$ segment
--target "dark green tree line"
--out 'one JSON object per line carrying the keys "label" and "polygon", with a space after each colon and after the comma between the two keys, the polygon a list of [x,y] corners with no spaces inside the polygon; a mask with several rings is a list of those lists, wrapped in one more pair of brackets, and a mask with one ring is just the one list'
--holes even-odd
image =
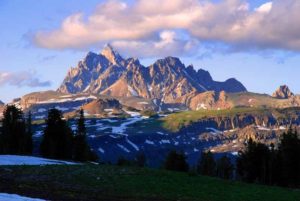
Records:
{"label": "dark green tree line", "polygon": [[31,121],[31,114],[28,118],[27,122],[21,109],[18,108],[14,105],[8,105],[4,111],[3,116],[1,133],[0,134],[0,154],[7,154],[30,155],[32,152],[32,144]]}
{"label": "dark green tree line", "polygon": [[271,146],[255,142],[250,139],[248,143],[245,151],[240,153],[237,160],[237,172],[241,179],[241,180],[249,182],[254,182],[273,185],[278,185],[290,187],[300,187],[300,140],[296,131],[290,129],[282,135],[277,150],[272,143]]}
{"label": "dark green tree line", "polygon": [[164,165],[164,168],[168,170],[177,171],[187,172],[189,170],[189,166],[187,162],[186,161],[186,155],[185,157],[184,153],[179,153],[175,151],[170,151],[166,158]]}
{"label": "dark green tree line", "polygon": [[40,147],[41,156],[56,159],[63,159],[74,160],[83,162],[88,161],[93,161],[97,160],[97,156],[91,150],[87,142],[86,135],[86,131],[84,114],[83,110],[80,110],[80,116],[77,122],[77,130],[75,135],[69,126],[66,120],[64,120],[60,111],[56,109],[51,109],[48,113],[48,117],[46,121],[46,126]]}

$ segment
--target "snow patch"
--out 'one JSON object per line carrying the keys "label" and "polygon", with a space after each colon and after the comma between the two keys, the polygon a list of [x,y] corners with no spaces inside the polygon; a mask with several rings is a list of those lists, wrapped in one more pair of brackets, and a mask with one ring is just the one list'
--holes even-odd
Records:
{"label": "snow patch", "polygon": [[211,127],[207,127],[206,130],[211,131],[210,133],[214,135],[220,134],[224,133],[221,131]]}
{"label": "snow patch", "polygon": [[135,150],[136,148],[136,151],[139,151],[139,147],[127,138],[126,137],[126,142],[131,145]]}
{"label": "snow patch", "polygon": [[132,87],[128,85],[128,89],[130,92],[132,96],[138,96],[138,94]]}
{"label": "snow patch", "polygon": [[65,111],[70,110],[70,108],[57,106],[55,108],[61,111]]}
{"label": "snow patch", "polygon": [[47,111],[47,109],[43,108],[41,108],[37,110],[38,113],[42,113]]}
{"label": "snow patch", "polygon": [[258,131],[259,130],[265,131],[269,131],[272,130],[268,128],[263,126],[257,126]]}
{"label": "snow patch", "polygon": [[77,163],[65,161],[48,159],[39,157],[28,156],[10,155],[0,155],[0,165],[48,165],[61,164],[66,165],[64,164],[70,165],[74,165],[79,163]]}
{"label": "snow patch", "polygon": [[165,133],[161,132],[156,132],[157,134],[162,135],[167,135]]}
{"label": "snow patch", "polygon": [[150,92],[154,89],[151,87],[151,85],[148,84],[147,87],[149,92]]}
{"label": "snow patch", "polygon": [[124,151],[128,153],[130,153],[130,151],[124,146],[120,144],[118,144],[116,145]]}
{"label": "snow patch", "polygon": [[154,142],[149,140],[145,140],[146,145],[147,144],[154,145],[156,144]]}
{"label": "snow patch", "polygon": [[105,152],[105,150],[100,147],[99,146],[98,151],[99,151],[104,154]]}
{"label": "snow patch", "polygon": [[205,109],[206,111],[207,108],[205,104],[203,103],[199,104],[198,104],[196,108],[196,110]]}
{"label": "snow patch", "polygon": [[171,143],[170,140],[161,140],[160,142],[163,144],[170,144]]}
{"label": "snow patch", "polygon": [[0,193],[0,200],[5,201],[46,201],[46,200],[34,198],[30,198],[28,197],[22,196],[15,194]]}

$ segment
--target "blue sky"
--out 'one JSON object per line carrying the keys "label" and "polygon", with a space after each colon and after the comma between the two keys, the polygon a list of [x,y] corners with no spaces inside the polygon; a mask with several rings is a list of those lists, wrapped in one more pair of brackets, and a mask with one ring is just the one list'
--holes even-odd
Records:
{"label": "blue sky", "polygon": [[[296,93],[300,93],[299,69],[300,59],[300,47],[299,42],[300,30],[297,16],[293,14],[293,10],[287,12],[288,21],[277,21],[272,24],[269,18],[276,18],[277,13],[281,15],[286,10],[280,10],[282,1],[297,9],[300,4],[296,0],[276,1],[271,2],[261,0],[247,1],[237,0],[213,1],[199,6],[197,0],[172,0],[161,1],[160,9],[150,9],[159,1],[148,4],[146,0],[120,2],[116,1],[76,0],[72,1],[48,0],[0,0],[0,22],[1,26],[0,39],[0,99],[7,102],[15,98],[34,91],[55,89],[59,86],[70,67],[76,65],[78,61],[84,57],[89,50],[99,52],[105,43],[109,42],[125,56],[134,56],[142,58],[142,63],[147,65],[159,58],[169,55],[180,57],[185,64],[193,64],[195,68],[202,68],[208,70],[215,80],[225,80],[231,77],[235,77],[243,83],[249,91],[271,94],[280,84],[286,84]],[[231,30],[234,25],[238,24],[241,18],[246,26],[240,31]],[[167,21],[180,11],[192,8],[192,12],[187,14],[183,12],[171,21]],[[282,22],[282,26],[292,27],[290,32],[279,30]],[[221,9],[224,9],[224,14],[210,14]],[[151,21],[158,16],[164,16],[158,21]],[[220,24],[221,28],[217,27],[211,28],[212,24]],[[212,11],[207,11],[208,7],[215,7]],[[149,21],[140,20],[146,18],[151,20]],[[61,28],[64,21],[65,27]],[[270,3],[274,3],[270,9]],[[201,16],[196,14],[203,12]],[[105,20],[101,21],[104,15]],[[170,7],[170,2],[174,2]]]}

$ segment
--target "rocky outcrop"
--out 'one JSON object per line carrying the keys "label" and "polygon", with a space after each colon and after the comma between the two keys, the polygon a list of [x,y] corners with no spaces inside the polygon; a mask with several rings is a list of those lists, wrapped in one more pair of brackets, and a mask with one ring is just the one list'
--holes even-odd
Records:
{"label": "rocky outcrop", "polygon": [[189,103],[189,108],[193,110],[210,109],[229,109],[235,106],[228,100],[228,96],[226,92],[224,91],[219,92],[221,93],[217,93],[213,91],[208,91],[210,92],[201,93],[191,98],[190,102]]}
{"label": "rocky outcrop", "polygon": [[115,113],[116,114],[120,114],[124,113],[122,110],[122,106],[119,102],[118,100],[110,98],[98,98],[98,99],[91,102],[83,106],[82,108],[86,113],[88,115],[100,116],[104,116],[107,114],[111,114]]}
{"label": "rocky outcrop", "polygon": [[78,63],[77,67],[71,68],[57,92],[72,94],[81,93],[87,93],[107,95],[115,97],[140,97],[148,99],[156,99],[163,103],[169,104],[172,103],[178,103],[187,104],[186,100],[190,100],[192,96],[203,92],[214,91],[218,93],[222,91],[229,92],[241,92],[247,90],[241,83],[234,79],[230,79],[224,82],[218,82],[214,81],[208,72],[201,69],[197,71],[191,66],[186,67],[178,58],[170,57],[158,60],[153,64],[148,67],[141,65],[138,59],[131,58],[127,59],[123,58],[108,44],[100,54],[90,52],[83,60]]}
{"label": "rocky outcrop", "polygon": [[272,96],[275,98],[282,99],[286,99],[290,98],[294,96],[294,94],[292,93],[287,85],[283,85],[281,86],[274,92]]}
{"label": "rocky outcrop", "polygon": [[38,104],[42,102],[51,102],[56,99],[60,98],[60,97],[66,94],[62,94],[55,91],[44,91],[42,92],[34,92],[26,95],[13,101],[13,104],[19,105],[21,108],[25,110],[26,109],[33,105]]}

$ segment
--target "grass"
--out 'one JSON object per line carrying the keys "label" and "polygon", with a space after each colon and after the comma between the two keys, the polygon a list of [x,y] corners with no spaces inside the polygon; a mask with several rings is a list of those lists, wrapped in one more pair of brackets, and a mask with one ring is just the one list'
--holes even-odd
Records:
{"label": "grass", "polygon": [[300,190],[295,190],[236,182],[201,176],[193,176],[186,173],[171,172],[162,170],[142,169],[134,167],[123,167],[103,165],[89,165],[67,166],[62,165],[58,166],[9,166],[0,168],[0,191],[5,192],[24,194],[30,196],[44,198],[54,200],[90,200],[88,201],[98,200],[113,201],[111,200],[160,201],[176,200],[189,201],[282,201],[291,201],[300,200]]}
{"label": "grass", "polygon": [[262,115],[273,116],[277,119],[285,119],[291,117],[295,117],[299,116],[300,108],[287,108],[283,109],[267,108],[244,107],[243,107],[239,107],[235,108],[222,110],[206,110],[190,111],[175,113],[168,116],[162,119],[162,123],[163,127],[171,131],[176,132],[180,130],[180,129],[200,120],[217,117],[226,117],[230,118],[239,115],[245,115],[249,114],[254,115]]}
{"label": "grass", "polygon": [[180,129],[200,120],[209,118],[214,117],[231,117],[235,115],[248,114],[262,114],[268,110],[261,108],[231,108],[233,109],[217,110],[206,110],[190,111],[175,113],[168,116],[162,119],[163,123],[163,125],[165,128],[174,132],[179,131]]}

